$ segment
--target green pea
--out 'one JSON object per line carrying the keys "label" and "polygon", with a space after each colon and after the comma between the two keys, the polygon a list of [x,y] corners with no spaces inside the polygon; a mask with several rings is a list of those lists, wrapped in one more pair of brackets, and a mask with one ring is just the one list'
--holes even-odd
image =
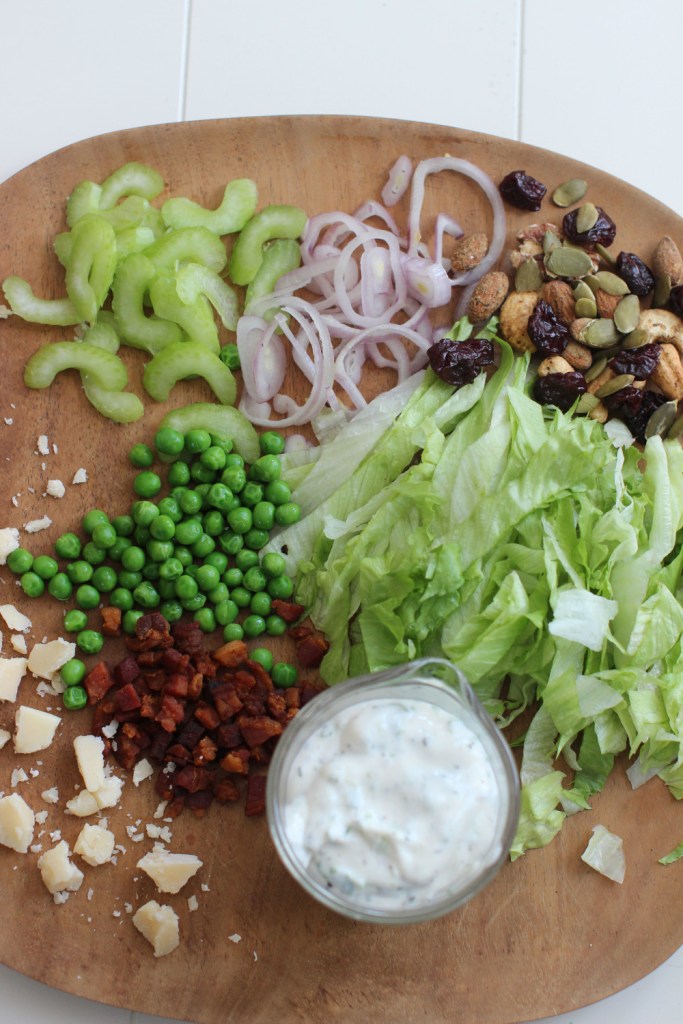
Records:
{"label": "green pea", "polygon": [[45,589],[45,581],[38,575],[30,570],[20,576],[20,582],[23,592],[29,597],[33,598],[41,596]]}
{"label": "green pea", "polygon": [[124,612],[128,611],[133,608],[134,602],[133,595],[130,590],[119,586],[112,591],[109,598],[109,604],[114,607],[118,608]]}
{"label": "green pea", "polygon": [[232,506],[234,495],[230,488],[224,483],[217,482],[211,486],[207,496],[208,504],[213,508],[223,511],[229,511]]}
{"label": "green pea", "polygon": [[205,563],[213,566],[218,570],[219,574],[226,572],[228,565],[228,559],[226,555],[221,552],[215,551],[209,554],[205,559]]}
{"label": "green pea", "polygon": [[139,572],[145,564],[146,560],[145,552],[139,547],[135,546],[131,546],[122,554],[121,563],[124,569],[133,572]]}
{"label": "green pea", "polygon": [[213,590],[218,584],[220,580],[220,575],[217,569],[213,566],[205,564],[198,568],[197,573],[195,578],[200,590],[207,592]]}
{"label": "green pea", "polygon": [[251,508],[264,499],[264,489],[262,485],[253,481],[248,481],[242,490],[240,497],[243,505]]}
{"label": "green pea", "polygon": [[219,447],[223,450],[226,456],[232,452],[233,447],[233,443],[232,439],[222,437],[217,435],[211,434],[211,445]]}
{"label": "green pea", "polygon": [[226,467],[221,476],[221,482],[230,489],[233,494],[239,494],[245,486],[247,481],[246,473],[243,467],[238,465],[231,465]]}
{"label": "green pea", "polygon": [[168,581],[172,581],[180,577],[183,573],[183,563],[176,557],[170,557],[161,564],[159,570],[160,579]]}
{"label": "green pea", "polygon": [[161,605],[159,611],[169,623],[173,623],[179,621],[183,614],[183,607],[178,601],[172,600],[166,600]]}
{"label": "green pea", "polygon": [[237,640],[242,640],[244,636],[244,631],[241,625],[236,622],[225,624],[223,631],[223,638],[225,642],[231,642]]}
{"label": "green pea", "polygon": [[187,515],[191,515],[200,511],[203,506],[203,500],[201,495],[195,490],[186,489],[180,498],[178,503],[182,512]]}
{"label": "green pea", "polygon": [[273,667],[274,660],[272,652],[266,648],[260,647],[262,648],[255,648],[249,653],[250,660],[256,662],[262,666],[266,671],[270,673]]}
{"label": "green pea", "polygon": [[216,479],[217,473],[209,467],[196,460],[190,467],[190,474],[192,480],[200,484],[212,484]]}
{"label": "green pea", "polygon": [[301,510],[298,504],[291,502],[286,502],[276,507],[275,512],[275,520],[278,525],[287,526],[292,525],[300,520],[301,516]]}
{"label": "green pea", "polygon": [[277,506],[287,503],[291,500],[291,490],[289,486],[284,480],[278,479],[269,483],[265,489],[265,498]]}
{"label": "green pea", "polygon": [[202,429],[192,429],[185,435],[184,444],[185,450],[190,453],[197,454],[208,449],[211,445],[211,437],[209,433]]}
{"label": "green pea", "polygon": [[131,571],[123,569],[119,572],[118,577],[119,585],[125,589],[133,591],[138,584],[142,581],[142,574],[138,571]]}
{"label": "green pea", "polygon": [[190,599],[197,595],[199,588],[196,580],[189,575],[183,573],[175,582],[175,591],[176,595],[180,601]]}
{"label": "green pea", "polygon": [[243,548],[244,542],[242,536],[231,531],[227,531],[217,539],[221,551],[229,555],[235,555]]}
{"label": "green pea", "polygon": [[86,613],[77,609],[71,609],[64,615],[63,624],[64,630],[69,633],[76,633],[86,628],[88,619]]}
{"label": "green pea", "polygon": [[18,547],[7,556],[7,564],[11,571],[17,575],[21,575],[31,570],[33,562],[33,557],[29,551],[22,547]]}
{"label": "green pea", "polygon": [[110,560],[120,563],[124,551],[133,545],[130,537],[118,536],[115,542],[108,550],[107,555]]}
{"label": "green pea", "polygon": [[237,604],[229,598],[215,605],[214,613],[217,623],[224,626],[234,622],[237,618],[240,610]]}
{"label": "green pea", "polygon": [[116,543],[117,535],[115,528],[111,523],[100,523],[93,528],[92,535],[92,541],[97,547],[104,550],[108,550]]}
{"label": "green pea", "polygon": [[87,582],[91,579],[94,569],[90,563],[83,560],[76,560],[65,567],[70,580],[74,585],[78,585]]}
{"label": "green pea", "polygon": [[74,685],[67,688],[62,695],[62,700],[64,707],[68,710],[80,710],[86,706],[88,699],[86,690],[82,686]]}
{"label": "green pea", "polygon": [[159,593],[162,602],[167,601],[174,601],[176,597],[175,592],[175,580],[170,580],[159,578],[155,583],[156,588]]}
{"label": "green pea", "polygon": [[136,622],[143,616],[144,612],[138,609],[132,609],[125,612],[122,619],[122,627],[124,632],[128,635],[135,635],[136,631]]}
{"label": "green pea", "polygon": [[[165,558],[162,554],[159,562],[149,561],[144,567],[142,571],[143,580],[154,581],[160,579],[160,564]],[[162,542],[153,542],[157,544]]]}
{"label": "green pea", "polygon": [[206,603],[206,596],[201,593],[197,593],[194,597],[182,600],[181,603],[185,610],[191,612],[195,612],[203,608]]}
{"label": "green pea", "polygon": [[195,493],[201,497],[202,501],[202,507],[206,506],[208,502],[208,494],[210,490],[211,486],[211,482],[197,483],[194,488]]}
{"label": "green pea", "polygon": [[144,608],[153,608],[158,606],[160,602],[160,595],[156,589],[150,581],[145,580],[136,587],[133,593],[135,603]]}
{"label": "green pea", "polygon": [[175,525],[182,520],[183,514],[178,501],[171,496],[167,496],[159,501],[158,506],[160,517],[169,517]]}
{"label": "green pea", "polygon": [[231,600],[241,608],[246,608],[250,603],[252,594],[243,587],[236,587],[230,592]]}
{"label": "green pea", "polygon": [[162,488],[162,482],[159,475],[150,470],[142,470],[134,479],[133,484],[133,488],[136,494],[143,498],[147,499],[156,496]]}
{"label": "green pea", "polygon": [[180,562],[183,567],[189,566],[193,561],[193,556],[191,551],[187,547],[176,544],[174,547],[174,552],[173,557]]}
{"label": "green pea", "polygon": [[48,581],[58,574],[59,568],[57,561],[50,556],[46,555],[39,555],[33,561],[32,571],[44,581]]}
{"label": "green pea", "polygon": [[82,545],[80,540],[76,533],[68,532],[63,534],[56,540],[54,545],[56,554],[61,558],[71,560],[79,558],[82,549]]}
{"label": "green pea", "polygon": [[72,658],[63,665],[60,670],[60,675],[63,682],[68,687],[79,685],[85,677],[86,673],[86,666],[79,658]]}
{"label": "green pea", "polygon": [[280,554],[276,552],[269,552],[263,556],[261,563],[262,568],[267,577],[271,579],[276,578],[284,574],[286,567],[286,562],[284,557]]}
{"label": "green pea", "polygon": [[252,479],[268,484],[280,477],[281,469],[280,461],[277,455],[265,454],[254,462],[250,470],[250,475]]}
{"label": "green pea", "polygon": [[214,508],[213,510],[205,514],[202,520],[203,531],[211,537],[218,537],[225,531],[225,521],[221,512]]}
{"label": "green pea", "polygon": [[227,515],[228,524],[233,532],[242,535],[246,534],[252,527],[253,521],[251,509],[241,506],[230,511]]}
{"label": "green pea", "polygon": [[268,594],[262,592],[254,594],[250,602],[250,611],[256,615],[264,617],[264,618],[270,614],[272,605],[272,600]]}
{"label": "green pea", "polygon": [[238,567],[231,567],[225,571],[222,577],[223,582],[231,589],[238,586],[241,586],[243,581],[243,573]]}
{"label": "green pea", "polygon": [[243,579],[243,586],[252,593],[256,593],[264,590],[266,585],[267,580],[265,574],[260,566],[254,565],[245,572]]}
{"label": "green pea", "polygon": [[90,536],[97,525],[109,523],[109,519],[105,512],[99,509],[93,509],[86,513],[82,520],[82,527],[85,533]]}
{"label": "green pea", "polygon": [[226,457],[226,469],[233,467],[239,467],[244,469],[245,463],[244,459],[238,452],[229,452]]}
{"label": "green pea", "polygon": [[110,593],[116,588],[118,581],[117,573],[114,569],[108,566],[100,566],[94,571],[91,582],[93,587],[101,593]]}
{"label": "green pea", "polygon": [[151,536],[156,540],[165,541],[169,541],[174,537],[176,529],[176,525],[171,517],[167,515],[161,514],[152,521],[149,528]]}
{"label": "green pea", "polygon": [[139,547],[143,548],[151,540],[151,535],[148,526],[136,526],[133,537],[135,544]]}
{"label": "green pea", "polygon": [[154,455],[152,449],[144,443],[137,443],[129,450],[129,461],[135,466],[145,468],[151,466],[154,461]]}
{"label": "green pea", "polygon": [[75,598],[77,604],[81,609],[88,610],[98,607],[100,602],[100,592],[94,587],[87,583],[81,585],[76,589]]}
{"label": "green pea", "polygon": [[257,553],[252,550],[241,550],[235,557],[235,566],[243,572],[245,572],[251,568],[259,565],[259,557]]}
{"label": "green pea", "polygon": [[104,643],[104,639],[101,633],[97,631],[89,629],[84,629],[76,635],[76,644],[85,654],[96,654],[100,652]]}
{"label": "green pea", "polygon": [[238,347],[235,343],[229,342],[221,347],[219,354],[221,361],[232,371],[239,370],[241,365]]}
{"label": "green pea", "polygon": [[199,624],[201,631],[207,633],[212,632],[216,629],[216,621],[214,613],[210,608],[204,607],[195,612],[192,619]]}
{"label": "green pea", "polygon": [[116,517],[112,520],[112,524],[118,536],[124,538],[130,537],[133,533],[135,524],[132,516],[125,514]]}
{"label": "green pea", "polygon": [[251,614],[245,618],[244,622],[242,623],[245,635],[249,637],[255,637],[260,635],[265,632],[266,626],[265,620],[259,615]]}
{"label": "green pea", "polygon": [[178,543],[189,547],[193,544],[201,537],[203,532],[201,522],[194,519],[187,519],[177,524],[175,532],[175,539]]}
{"label": "green pea", "polygon": [[294,589],[294,584],[290,577],[284,575],[271,579],[268,583],[266,589],[270,596],[275,599],[286,600],[291,597]]}
{"label": "green pea", "polygon": [[67,574],[60,571],[48,581],[48,591],[51,596],[56,599],[62,601],[68,600],[71,596],[73,591],[73,586]]}
{"label": "green pea", "polygon": [[184,436],[178,431],[169,427],[163,427],[156,432],[154,439],[154,447],[160,454],[169,455],[179,455],[183,450],[185,442]]}
{"label": "green pea", "polygon": [[279,616],[274,614],[273,614],[266,617],[266,630],[269,635],[274,636],[280,636],[284,635],[287,629],[287,622]]}
{"label": "green pea", "polygon": [[261,529],[253,528],[244,535],[245,546],[253,551],[257,551],[264,547],[268,541],[269,538],[268,531]]}
{"label": "green pea", "polygon": [[107,556],[105,550],[97,546],[93,541],[89,541],[84,546],[82,551],[83,559],[93,566],[101,565],[105,561]]}
{"label": "green pea", "polygon": [[198,539],[191,547],[192,552],[195,557],[203,559],[215,549],[215,542],[209,534],[202,532],[201,536]]}
{"label": "green pea", "polygon": [[215,588],[207,592],[207,599],[211,604],[216,605],[229,598],[229,589],[223,582],[219,582]]}
{"label": "green pea", "polygon": [[259,444],[261,452],[265,454],[279,455],[283,453],[285,449],[285,438],[280,434],[274,431],[268,431],[259,436]]}
{"label": "green pea", "polygon": [[160,515],[159,507],[153,502],[142,497],[140,500],[134,502],[131,509],[131,514],[136,526],[149,527],[153,521]]}
{"label": "green pea", "polygon": [[253,510],[253,523],[255,527],[261,530],[270,531],[273,527],[275,519],[275,507],[271,502],[263,501],[257,504]]}
{"label": "green pea", "polygon": [[201,453],[199,457],[200,463],[215,472],[220,472],[225,468],[226,452],[221,446],[213,445]]}
{"label": "green pea", "polygon": [[273,667],[271,674],[272,680],[276,687],[281,688],[287,688],[295,685],[297,678],[297,671],[295,666],[289,663],[283,662],[278,662]]}
{"label": "green pea", "polygon": [[170,486],[174,487],[187,485],[191,478],[189,465],[182,461],[177,461],[169,467],[167,475],[167,480]]}

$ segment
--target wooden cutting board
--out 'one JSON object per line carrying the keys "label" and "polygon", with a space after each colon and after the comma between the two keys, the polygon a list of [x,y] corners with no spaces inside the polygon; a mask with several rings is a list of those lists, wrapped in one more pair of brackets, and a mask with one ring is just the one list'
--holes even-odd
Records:
{"label": "wooden cutting board", "polygon": [[[39,879],[36,854],[21,856],[0,848],[0,960],[52,986],[116,1006],[210,1024],[364,1023],[372,1017],[407,1024],[418,1021],[505,1024],[568,1011],[611,994],[655,968],[683,942],[680,896],[683,862],[664,868],[656,861],[683,839],[683,810],[656,779],[633,793],[620,765],[591,811],[574,816],[551,846],[505,866],[493,884],[466,907],[437,922],[393,929],[352,923],[322,909],[300,891],[277,860],[263,819],[245,819],[241,807],[214,807],[203,821],[184,814],[172,826],[172,850],[198,853],[205,866],[180,895],[167,898],[180,915],[181,947],[159,961],[131,923],[125,904],[136,906],[156,895],[152,884],[134,865],[152,842],[131,843],[125,826],[150,821],[157,802],[150,782],[125,786],[123,803],[110,814],[109,823],[122,847],[117,864],[86,869],[86,884],[63,906],[55,907]],[[683,243],[683,221],[659,203],[619,180],[557,155],[497,138],[417,123],[345,117],[278,117],[164,125],[121,132],[80,142],[36,162],[0,187],[0,280],[13,272],[29,278],[40,296],[64,295],[63,274],[51,249],[52,238],[64,227],[65,198],[82,178],[101,180],[127,160],[145,161],[162,172],[169,192],[216,206],[228,179],[245,175],[257,180],[261,202],[299,202],[310,214],[335,209],[352,212],[365,198],[378,197],[392,163],[403,151],[416,159],[448,153],[475,161],[497,181],[511,169],[524,168],[552,188],[572,176],[589,180],[589,199],[605,207],[618,225],[617,246],[649,258],[656,239],[669,233]],[[0,322],[0,456],[3,509],[0,526],[17,525],[49,513],[54,526],[27,540],[34,553],[45,550],[91,506],[115,513],[129,508],[133,472],[124,455],[134,441],[149,440],[165,409],[147,400],[145,421],[125,428],[107,423],[90,409],[74,376],[65,374],[46,392],[29,392],[22,384],[23,363],[44,341],[72,337],[72,331],[29,326],[11,318]],[[58,784],[63,804],[78,783],[70,739],[88,728],[87,712],[65,715],[57,740],[43,755],[17,757],[8,745],[0,754],[0,790],[9,791],[11,771],[18,766],[40,772],[17,790],[38,810],[43,789]],[[429,183],[429,210],[447,209],[468,232],[490,226],[489,210],[475,184],[446,173]],[[617,886],[586,867],[579,859],[596,822],[623,836],[627,861],[626,882]],[[32,616],[34,639],[59,635],[62,609],[53,602],[24,600],[9,572],[1,569],[0,601],[16,603]],[[45,830],[62,832],[72,845],[82,823],[50,807]],[[561,220],[548,201],[540,216],[509,212],[509,237],[534,219]],[[209,398],[202,385],[192,381],[175,389],[170,406]],[[20,701],[44,708],[59,701],[38,698],[29,678],[22,683]],[[125,352],[133,386],[140,395],[141,352]],[[49,477],[68,483],[62,501],[42,496]],[[39,433],[58,446],[48,457],[35,454]],[[70,486],[75,471],[82,466],[89,472],[88,484]],[[0,727],[12,728],[12,706],[1,706]],[[200,908],[190,913],[186,897],[195,894]],[[405,223],[405,200],[396,213]]]}

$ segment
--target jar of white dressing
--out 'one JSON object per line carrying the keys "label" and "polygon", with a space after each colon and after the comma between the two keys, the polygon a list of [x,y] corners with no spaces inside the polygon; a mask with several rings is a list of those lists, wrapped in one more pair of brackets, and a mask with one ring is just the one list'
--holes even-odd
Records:
{"label": "jar of white dressing", "polygon": [[519,810],[519,775],[506,740],[457,668],[443,659],[427,658],[332,686],[309,702],[286,728],[270,764],[267,787],[267,815],[272,838],[285,867],[310,894],[326,906],[352,919],[385,924],[417,922],[439,917],[470,899],[495,876],[506,858],[515,833]]}

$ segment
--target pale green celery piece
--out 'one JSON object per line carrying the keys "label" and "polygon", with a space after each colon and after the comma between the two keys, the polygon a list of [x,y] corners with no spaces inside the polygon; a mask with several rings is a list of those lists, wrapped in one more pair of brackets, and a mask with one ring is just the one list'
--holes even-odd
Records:
{"label": "pale green celery piece", "polygon": [[28,360],[24,372],[24,383],[31,388],[42,389],[50,385],[58,373],[68,369],[74,369],[91,374],[97,384],[104,389],[119,390],[125,387],[128,378],[126,367],[117,355],[91,344],[67,342],[56,342],[44,345]]}
{"label": "pale green celery piece", "polygon": [[230,405],[219,405],[212,403],[196,403],[174,409],[164,417],[160,426],[172,428],[185,435],[191,430],[202,429],[217,437],[233,441],[234,449],[250,464],[258,459],[260,452],[258,434],[254,427],[239,410]]}
{"label": "pale green celery piece", "polygon": [[166,225],[176,229],[188,227],[202,226],[221,236],[240,231],[255,212],[258,198],[257,187],[252,179],[235,179],[226,185],[221,203],[215,210],[206,209],[199,204],[185,197],[175,197],[168,200],[161,206],[161,214]]}
{"label": "pale green celery piece", "polygon": [[107,317],[103,317],[102,313],[108,313],[102,310],[97,322],[86,329],[80,342],[95,346],[114,354],[118,352],[120,345],[120,341],[114,325]]}
{"label": "pale green celery piece", "polygon": [[[294,239],[276,239],[264,245],[263,254],[263,261],[257,273],[247,287],[245,295],[245,313],[249,312],[250,304],[275,291],[278,280],[285,274],[299,267],[301,262],[301,251],[299,243]],[[261,314],[266,321],[271,321],[276,311],[276,307]]]}
{"label": "pale green celery piece", "polygon": [[185,262],[201,263],[217,273],[221,272],[227,264],[227,256],[224,244],[218,236],[203,226],[174,229],[163,235],[145,251],[145,255],[158,268],[166,268],[175,269],[178,264]]}
{"label": "pale green celery piece", "polygon": [[673,849],[670,853],[659,859],[658,863],[665,865],[671,864],[680,859],[683,858],[683,842]]}
{"label": "pale green celery piece", "polygon": [[[137,395],[124,391],[101,387],[91,373],[83,371],[81,375],[82,384],[87,398],[100,414],[116,422],[124,423],[133,422],[141,418],[144,413],[144,407]],[[115,354],[119,349],[120,341],[113,324],[109,318],[101,315],[97,323],[89,327],[85,332],[81,343],[85,343]]]}
{"label": "pale green celery piece", "polygon": [[157,236],[152,228],[147,226],[137,226],[123,229],[116,232],[116,239],[117,255],[119,263],[132,253],[142,252],[150,245],[154,242]]}
{"label": "pale green celery piece", "polygon": [[17,276],[10,276],[4,280],[2,287],[5,296],[12,312],[28,322],[59,326],[69,326],[78,324],[83,320],[69,298],[55,299],[44,299],[36,297],[30,284],[25,280]]}
{"label": "pale green celery piece", "polygon": [[97,214],[88,214],[78,220],[72,231],[72,244],[66,267],[66,291],[83,321],[94,322],[112,284],[117,258],[115,235],[113,227]]}
{"label": "pale green celery piece", "polygon": [[155,239],[161,236],[164,230],[163,222],[159,211],[145,199],[139,196],[129,196],[112,208],[97,211],[99,215],[109,222],[116,231],[123,230],[127,228],[144,226],[152,229]]}
{"label": "pale green celery piece", "polygon": [[100,206],[102,210],[111,209],[123,196],[139,196],[147,200],[152,200],[163,190],[164,184],[163,177],[154,169],[141,163],[132,161],[123,165],[116,170],[101,184]]}
{"label": "pale green celery piece", "polygon": [[272,205],[264,208],[250,219],[239,234],[232,252],[229,275],[234,284],[248,285],[255,277],[263,261],[263,247],[267,241],[277,238],[297,239],[303,234],[307,219],[306,212],[297,207],[286,205]]}
{"label": "pale green celery piece", "polygon": [[149,395],[157,401],[165,401],[176,383],[180,380],[195,376],[203,377],[214,392],[219,401],[225,405],[232,405],[236,397],[236,382],[232,373],[219,357],[200,343],[193,341],[187,341],[171,344],[155,355],[145,367],[143,377],[143,384]]}
{"label": "pale green celery piece", "polygon": [[190,341],[201,345],[211,352],[218,354],[220,350],[218,330],[210,303],[202,293],[198,293],[191,303],[184,302],[178,293],[176,285],[177,277],[174,271],[162,269],[158,271],[149,286],[149,296],[155,314],[166,321],[172,321],[183,329]]}
{"label": "pale green celery piece", "polygon": [[72,235],[70,231],[64,231],[56,235],[53,241],[53,249],[61,265],[66,268],[68,262],[70,258],[72,246]]}
{"label": "pale green celery piece", "polygon": [[239,314],[239,302],[236,292],[216,273],[205,266],[195,263],[188,263],[178,269],[176,277],[176,292],[181,301],[186,305],[193,306],[199,297],[203,295],[211,304],[218,314],[222,324],[227,330],[236,331]]}
{"label": "pale green celery piece", "polygon": [[72,228],[80,218],[90,213],[100,212],[101,186],[93,181],[86,180],[77,184],[67,200],[67,225]]}
{"label": "pale green celery piece", "polygon": [[145,311],[145,298],[157,271],[153,263],[142,253],[132,253],[123,259],[118,265],[112,286],[113,297],[112,307],[116,320],[117,329],[122,340],[129,346],[145,350],[153,355],[167,345],[181,341],[184,335],[179,323],[153,316],[148,316]]}

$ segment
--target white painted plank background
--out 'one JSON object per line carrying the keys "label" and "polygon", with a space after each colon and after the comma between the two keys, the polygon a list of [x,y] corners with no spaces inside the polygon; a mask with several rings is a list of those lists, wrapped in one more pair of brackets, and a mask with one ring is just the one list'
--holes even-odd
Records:
{"label": "white painted plank background", "polygon": [[[676,0],[574,0],[571,5],[555,0],[436,0],[418,5],[412,0],[347,0],[340,4],[317,0],[117,0],[116,4],[93,0],[0,0],[2,51],[0,59],[0,182],[51,151],[92,135],[135,126],[186,119],[273,114],[337,113],[405,118],[445,124],[516,139],[565,153],[618,175],[683,214],[683,133],[681,129],[683,4]],[[104,1007],[54,991],[0,966],[0,1024],[81,1024],[159,1024],[160,1018]],[[647,978],[597,1005],[554,1018],[552,1024],[642,1024],[643,1020],[680,1024],[683,987],[682,949]]]}

